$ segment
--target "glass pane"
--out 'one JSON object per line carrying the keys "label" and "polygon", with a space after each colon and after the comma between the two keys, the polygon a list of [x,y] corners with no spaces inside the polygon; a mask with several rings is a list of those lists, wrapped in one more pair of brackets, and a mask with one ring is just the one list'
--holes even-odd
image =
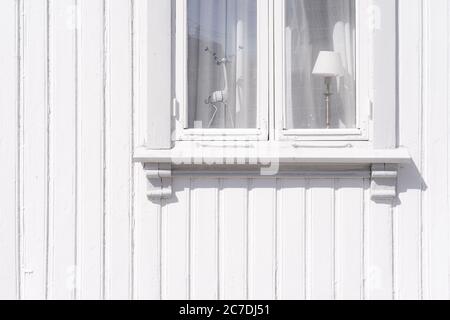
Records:
{"label": "glass pane", "polygon": [[286,25],[285,29],[286,51],[286,129],[355,128],[356,124],[355,28],[355,0],[286,0]]}
{"label": "glass pane", "polygon": [[257,128],[257,0],[188,0],[188,114],[189,128],[240,128]]}

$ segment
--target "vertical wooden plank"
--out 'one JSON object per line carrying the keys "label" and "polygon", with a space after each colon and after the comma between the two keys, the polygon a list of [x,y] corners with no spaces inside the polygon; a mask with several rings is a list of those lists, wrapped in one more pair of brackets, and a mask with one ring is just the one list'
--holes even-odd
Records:
{"label": "vertical wooden plank", "polygon": [[335,272],[334,257],[334,236],[335,238],[334,211],[334,184],[333,180],[327,179],[312,179],[309,183],[307,210],[307,219],[308,223],[307,230],[307,240],[308,264],[307,271],[308,283],[307,298],[316,300],[319,299],[335,299],[334,272]]}
{"label": "vertical wooden plank", "polygon": [[[134,195],[135,226],[134,239],[135,244],[134,257],[135,264],[134,277],[134,299],[161,299],[161,293],[161,204],[150,202],[146,195],[147,180],[141,164],[135,164],[134,187]],[[147,137],[147,131],[148,85],[147,77],[148,41],[147,37],[148,31],[148,0],[135,0],[132,2],[134,15],[133,23],[134,37],[133,83],[134,95],[133,101],[134,113],[134,146],[144,145]]]}
{"label": "vertical wooden plank", "polygon": [[[163,240],[162,245],[162,299],[173,300],[185,300],[189,299],[189,233],[190,226],[189,222],[190,216],[190,178],[182,177],[176,177],[173,182],[174,197],[167,202],[163,211],[162,222],[162,236]],[[212,210],[210,214],[215,213]]]}
{"label": "vertical wooden plank", "polygon": [[345,300],[361,300],[363,297],[363,246],[364,200],[364,183],[363,179],[341,179],[336,181],[336,242],[335,246],[336,268],[335,278],[336,288],[336,299]]}
{"label": "vertical wooden plank", "polygon": [[365,195],[368,203],[365,224],[365,229],[366,238],[365,243],[367,254],[365,261],[365,298],[371,300],[390,300],[394,298],[393,285],[393,215],[392,203],[377,203],[370,199],[370,191]]}
{"label": "vertical wooden plank", "polygon": [[127,299],[132,297],[132,233],[132,178],[132,131],[132,69],[131,8],[130,1],[106,1],[106,78],[106,165],[106,233],[105,240],[106,246],[105,295],[107,299]]}
{"label": "vertical wooden plank", "polygon": [[399,202],[394,213],[398,228],[394,229],[396,245],[395,274],[396,298],[416,300],[422,298],[422,237],[421,233],[422,225],[422,179],[421,175],[422,161],[422,150],[421,145],[423,141],[422,132],[422,52],[423,48],[422,37],[423,27],[422,6],[423,0],[400,0],[399,5],[399,54],[399,140],[400,145],[407,147],[413,159],[413,163],[401,166],[399,172],[398,186],[399,194]]}
{"label": "vertical wooden plank", "polygon": [[101,299],[103,295],[103,252],[104,184],[104,67],[104,9],[103,0],[78,0],[79,23],[78,42],[79,46],[78,53],[78,68],[79,72],[78,91],[79,110],[78,121],[78,206],[78,236],[77,255],[78,259],[77,298],[82,299]]}
{"label": "vertical wooden plank", "polygon": [[145,173],[141,164],[136,164],[134,171],[135,173],[135,191],[134,208],[135,224],[133,237],[134,241],[134,272],[133,299],[144,300],[157,300],[161,298],[161,226],[162,204],[153,202],[147,198],[146,187],[146,178]]}
{"label": "vertical wooden plank", "polygon": [[190,298],[196,300],[218,299],[218,199],[218,190],[219,184],[218,179],[203,178],[193,179],[192,186],[191,213],[191,264],[190,268],[191,276],[190,282],[191,288]]}
{"label": "vertical wooden plank", "polygon": [[229,300],[241,300],[246,299],[247,279],[247,219],[248,197],[248,179],[236,179],[223,179],[222,188],[220,195],[220,260],[220,299]]}
{"label": "vertical wooden plank", "polygon": [[2,50],[0,50],[0,144],[0,154],[3,155],[0,170],[0,193],[2,197],[0,204],[0,210],[1,214],[0,223],[0,264],[0,300],[19,298],[19,285],[20,281],[19,266],[18,201],[17,187],[19,183],[18,164],[18,107],[19,103],[18,94],[18,82],[19,78],[18,69],[18,53],[19,34],[18,23],[19,19],[18,12],[18,3],[14,0],[0,1],[0,39],[2,39]]}
{"label": "vertical wooden plank", "polygon": [[367,300],[369,296],[369,291],[368,284],[369,280],[368,277],[370,276],[369,271],[369,240],[369,217],[371,189],[370,190],[371,183],[371,179],[364,179],[364,199],[365,199],[364,203],[363,222],[364,220],[363,227],[363,299]]}
{"label": "vertical wooden plank", "polygon": [[427,276],[424,280],[425,299],[450,299],[450,275],[448,271],[450,267],[450,261],[448,245],[450,241],[450,229],[448,189],[448,169],[449,139],[448,134],[449,98],[448,94],[449,82],[449,2],[445,0],[424,1],[424,24],[426,28],[424,35],[425,54],[424,59],[424,131],[424,178],[427,188],[424,197],[424,247],[425,271]]}
{"label": "vertical wooden plank", "polygon": [[248,235],[249,249],[248,256],[248,298],[252,300],[270,300],[276,298],[276,194],[276,179],[260,179],[258,178],[251,181],[251,187],[249,200]]}
{"label": "vertical wooden plank", "polygon": [[[77,59],[76,55],[77,9],[75,0],[59,0],[50,2],[49,12],[50,16],[49,38],[50,44],[50,105],[51,109],[50,130],[50,226],[49,240],[50,244],[49,261],[49,299],[74,299],[76,294],[75,282],[76,278],[76,229],[77,157]],[[31,48],[35,52],[35,46]]]}
{"label": "vertical wooden plank", "polygon": [[134,188],[135,192],[134,201],[135,222],[133,240],[134,238],[134,252],[133,291],[133,299],[144,300],[156,300],[161,299],[161,228],[163,208],[164,204],[150,201],[147,196],[147,192],[146,188],[147,184],[145,173],[141,164],[136,164],[134,169],[135,175],[135,181]]}
{"label": "vertical wooden plank", "polygon": [[[450,110],[449,112],[450,104],[450,43],[447,41],[447,70],[448,68],[447,75],[447,94],[448,92],[447,99],[447,124],[446,122],[447,130],[447,185],[446,189],[447,199],[447,212],[450,212],[450,152],[448,144],[450,143]],[[450,5],[448,5],[447,10],[447,37],[450,37]],[[450,230],[449,231],[449,238],[450,236]]]}
{"label": "vertical wooden plank", "polygon": [[22,65],[21,69],[23,76],[22,80],[21,93],[23,101],[21,122],[22,134],[22,193],[21,197],[22,205],[22,252],[23,256],[22,273],[23,299],[44,299],[47,294],[46,286],[47,250],[46,242],[47,236],[47,201],[48,197],[47,184],[48,179],[47,142],[48,107],[47,100],[47,8],[46,0],[25,0],[23,4],[23,24]]}
{"label": "vertical wooden plank", "polygon": [[280,196],[278,199],[278,230],[277,234],[278,240],[278,277],[277,281],[278,287],[278,299],[303,300],[306,298],[305,268],[306,264],[305,249],[306,242],[305,240],[306,232],[305,234],[306,182],[304,179],[282,179],[280,182]]}
{"label": "vertical wooden plank", "polygon": [[161,215],[162,211],[161,204],[152,202],[147,198],[146,191],[146,179],[145,174],[141,165],[137,164],[135,168],[135,198],[134,202],[135,220],[134,243],[135,243],[134,256],[134,291],[133,298],[140,300],[157,300],[161,298],[161,287],[160,283],[161,267],[161,262],[160,258],[161,250]]}

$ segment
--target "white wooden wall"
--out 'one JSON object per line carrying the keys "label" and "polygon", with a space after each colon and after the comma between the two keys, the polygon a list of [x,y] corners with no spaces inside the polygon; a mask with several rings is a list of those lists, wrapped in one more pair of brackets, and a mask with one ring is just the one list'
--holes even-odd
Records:
{"label": "white wooden wall", "polygon": [[175,176],[175,197],[160,207],[145,198],[145,178],[139,165],[132,165],[132,149],[143,142],[142,120],[135,116],[140,97],[135,90],[143,74],[134,68],[142,50],[133,38],[134,20],[145,0],[0,0],[0,299],[70,299],[263,298],[446,299],[450,299],[450,181],[449,177],[450,5],[449,0],[399,0],[400,33],[399,80],[399,144],[410,148],[415,164],[401,168],[398,200],[393,206],[372,203],[369,198],[367,177],[298,177],[284,178]]}

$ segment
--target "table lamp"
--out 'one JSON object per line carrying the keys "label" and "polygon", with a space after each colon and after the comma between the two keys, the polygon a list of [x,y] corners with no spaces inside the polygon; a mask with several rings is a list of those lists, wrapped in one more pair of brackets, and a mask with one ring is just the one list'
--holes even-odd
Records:
{"label": "table lamp", "polygon": [[325,95],[326,113],[326,125],[329,130],[331,126],[330,119],[330,101],[333,94],[331,91],[331,83],[333,78],[336,78],[344,75],[344,69],[342,63],[341,56],[338,52],[328,51],[321,51],[318,56],[312,74],[323,77],[325,85],[325,90],[324,97]]}

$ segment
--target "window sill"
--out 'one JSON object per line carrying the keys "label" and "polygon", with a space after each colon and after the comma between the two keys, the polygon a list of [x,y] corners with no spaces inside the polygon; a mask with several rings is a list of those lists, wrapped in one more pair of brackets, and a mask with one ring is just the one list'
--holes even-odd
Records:
{"label": "window sill", "polygon": [[382,164],[397,164],[406,163],[412,160],[407,148],[387,149],[353,148],[349,145],[345,145],[329,147],[316,147],[292,143],[254,142],[237,143],[217,142],[178,142],[172,150],[152,150],[142,147],[136,149],[134,155],[134,162],[153,164],[163,163],[174,165],[224,165],[228,166],[249,164],[258,165],[266,165],[275,161],[281,164],[325,164],[336,165],[347,164],[359,165]]}
{"label": "window sill", "polygon": [[282,166],[290,167],[289,176],[293,176],[298,168],[312,165],[316,170],[318,176],[328,173],[333,174],[330,170],[339,168],[339,175],[343,172],[351,173],[352,170],[371,169],[368,176],[371,180],[371,195],[373,200],[377,202],[392,202],[398,194],[396,189],[399,164],[411,162],[411,156],[406,148],[386,149],[353,148],[350,144],[321,147],[310,145],[280,142],[248,142],[244,143],[231,142],[178,142],[172,150],[152,150],[142,147],[135,150],[134,161],[143,164],[148,186],[148,198],[152,201],[159,201],[173,197],[172,182],[173,171],[186,170],[192,174],[220,169],[223,174],[230,175],[236,170],[240,171],[257,167],[261,168],[260,175],[278,175]]}

